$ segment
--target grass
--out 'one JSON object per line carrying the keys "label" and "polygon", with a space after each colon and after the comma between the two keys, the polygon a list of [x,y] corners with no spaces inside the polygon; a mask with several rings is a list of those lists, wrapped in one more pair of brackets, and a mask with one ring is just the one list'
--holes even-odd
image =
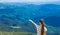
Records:
{"label": "grass", "polygon": [[0,32],[0,35],[37,35],[35,33],[27,32]]}

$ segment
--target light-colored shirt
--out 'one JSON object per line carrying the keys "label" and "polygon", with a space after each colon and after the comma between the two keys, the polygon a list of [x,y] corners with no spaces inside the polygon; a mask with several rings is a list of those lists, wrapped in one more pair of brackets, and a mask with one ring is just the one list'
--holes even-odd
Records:
{"label": "light-colored shirt", "polygon": [[[37,30],[37,35],[40,35],[41,33],[41,27],[42,26],[38,25],[30,19],[29,20],[30,22],[35,25],[35,26]],[[47,31],[47,29],[48,28],[44,27],[44,30]]]}
{"label": "light-colored shirt", "polygon": [[[41,26],[37,25],[36,30],[37,28],[37,35],[40,35],[41,33]],[[44,27],[44,30],[47,31],[47,29],[48,28]]]}

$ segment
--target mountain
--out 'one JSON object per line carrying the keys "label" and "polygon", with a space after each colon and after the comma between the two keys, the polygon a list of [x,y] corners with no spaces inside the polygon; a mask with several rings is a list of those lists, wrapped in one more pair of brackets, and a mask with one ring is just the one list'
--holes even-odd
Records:
{"label": "mountain", "polygon": [[[36,31],[35,27],[27,20],[31,19],[37,23],[38,24],[40,19],[43,18],[46,24],[47,29],[48,27],[48,31],[49,33],[54,32],[52,33],[59,32],[60,30],[59,31],[60,27],[59,29],[60,26],[60,21],[59,23],[60,19],[60,5],[54,4],[43,4],[39,5],[29,4],[25,4],[21,3],[23,4],[19,3],[7,3],[9,4],[5,3],[0,3],[0,27],[1,25],[0,30],[5,31],[14,31],[12,30],[16,31],[27,32],[36,32]],[[20,26],[22,28],[15,29],[14,27],[14,29],[9,26]],[[33,30],[33,28],[34,28],[34,29]],[[58,30],[58,31],[57,32],[57,30]]]}

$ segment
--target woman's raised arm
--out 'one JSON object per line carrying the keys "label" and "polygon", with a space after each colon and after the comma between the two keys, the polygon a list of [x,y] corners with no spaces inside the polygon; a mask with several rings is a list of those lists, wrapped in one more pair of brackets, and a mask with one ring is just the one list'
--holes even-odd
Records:
{"label": "woman's raised arm", "polygon": [[30,19],[28,20],[37,28],[38,25],[36,23]]}

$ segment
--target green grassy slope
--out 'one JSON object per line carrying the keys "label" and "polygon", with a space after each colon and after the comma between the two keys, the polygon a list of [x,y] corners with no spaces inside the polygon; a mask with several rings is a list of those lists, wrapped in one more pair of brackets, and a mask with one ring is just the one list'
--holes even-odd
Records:
{"label": "green grassy slope", "polygon": [[0,32],[0,35],[37,35],[34,33],[32,33],[28,32],[30,33],[26,32]]}

